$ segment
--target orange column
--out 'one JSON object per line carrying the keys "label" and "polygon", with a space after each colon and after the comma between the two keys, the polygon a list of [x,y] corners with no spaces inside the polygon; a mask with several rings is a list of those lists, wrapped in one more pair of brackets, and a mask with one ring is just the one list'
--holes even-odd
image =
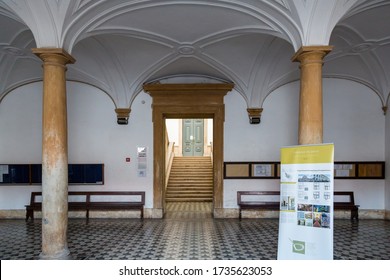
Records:
{"label": "orange column", "polygon": [[300,62],[301,76],[299,111],[299,129],[298,142],[300,145],[309,144],[318,144],[323,142],[323,132],[322,87],[322,72],[323,58],[332,50],[332,46],[310,46],[308,47],[302,47],[294,56],[291,60]]}
{"label": "orange column", "polygon": [[67,245],[68,205],[68,158],[67,135],[67,112],[66,89],[66,64],[76,62],[73,58],[62,49],[43,48],[33,49],[33,51],[43,62],[43,121],[42,144],[42,245],[41,259],[68,259],[70,254]]}

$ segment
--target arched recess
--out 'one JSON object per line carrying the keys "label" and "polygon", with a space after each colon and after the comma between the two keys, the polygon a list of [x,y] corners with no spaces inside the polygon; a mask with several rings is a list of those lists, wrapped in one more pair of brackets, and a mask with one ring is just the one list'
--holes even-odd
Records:
{"label": "arched recess", "polygon": [[153,217],[162,218],[164,214],[165,192],[165,123],[165,118],[209,118],[213,119],[213,156],[214,184],[213,201],[214,217],[221,217],[223,210],[223,166],[224,120],[224,96],[233,89],[234,84],[148,84],[144,85],[144,91],[149,93],[152,97],[153,125],[153,211]]}

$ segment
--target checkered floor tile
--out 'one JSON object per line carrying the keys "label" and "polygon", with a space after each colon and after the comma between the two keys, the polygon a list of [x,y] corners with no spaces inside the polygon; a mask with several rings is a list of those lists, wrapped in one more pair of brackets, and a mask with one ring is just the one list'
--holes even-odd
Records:
{"label": "checkered floor tile", "polygon": [[[70,219],[68,226],[68,246],[73,259],[104,260],[112,259],[157,260],[161,259],[170,260],[177,259],[250,260],[256,259],[273,260],[277,259],[278,219],[212,219],[211,204],[203,203],[193,204],[179,203],[168,205],[165,219],[91,219],[88,224],[84,219]],[[334,220],[334,259],[359,260],[390,260],[390,221],[380,220],[361,220],[355,223],[348,220]],[[23,220],[0,220],[0,259],[38,259],[41,248],[41,221],[27,222]]]}

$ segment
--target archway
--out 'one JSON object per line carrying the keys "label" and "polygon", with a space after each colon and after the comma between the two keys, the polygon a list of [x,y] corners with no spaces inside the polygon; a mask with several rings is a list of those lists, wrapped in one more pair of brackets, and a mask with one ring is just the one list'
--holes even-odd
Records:
{"label": "archway", "polygon": [[233,89],[234,84],[145,84],[144,91],[149,93],[152,97],[153,125],[153,191],[153,217],[162,218],[164,214],[165,176],[165,155],[166,149],[165,144],[165,118],[209,118],[213,119],[213,152],[214,188],[213,207],[214,217],[221,217],[223,205],[223,159],[224,111],[224,96]]}

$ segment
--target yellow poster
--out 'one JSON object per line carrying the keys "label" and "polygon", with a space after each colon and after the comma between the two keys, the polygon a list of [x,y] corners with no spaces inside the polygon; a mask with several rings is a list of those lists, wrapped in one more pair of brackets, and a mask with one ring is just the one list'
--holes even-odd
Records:
{"label": "yellow poster", "polygon": [[334,160],[333,157],[334,144],[325,144],[323,145],[314,145],[298,146],[286,147],[281,149],[281,164],[305,164],[326,163],[333,163]]}
{"label": "yellow poster", "polygon": [[278,250],[278,259],[292,260],[297,259],[318,259],[322,260],[333,259],[333,202],[334,180],[333,176],[334,144],[322,144],[320,145],[311,145],[287,147],[281,149],[280,204],[279,229]]}

